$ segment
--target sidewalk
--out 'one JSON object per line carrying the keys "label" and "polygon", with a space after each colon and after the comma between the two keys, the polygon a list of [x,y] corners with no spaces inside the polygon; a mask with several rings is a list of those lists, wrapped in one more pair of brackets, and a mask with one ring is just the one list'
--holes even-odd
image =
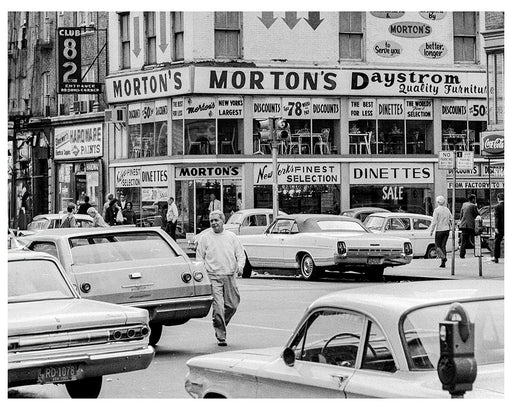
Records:
{"label": "sidewalk", "polygon": [[452,258],[452,254],[448,253],[448,260],[445,268],[440,268],[440,259],[415,259],[408,265],[385,269],[385,276],[412,278],[447,279],[476,279],[480,278],[487,279],[504,279],[504,264],[505,259],[501,259],[498,264],[490,261],[491,256],[489,252],[483,252],[482,261],[482,276],[479,276],[479,258],[472,255],[474,250],[468,250],[465,259],[461,259],[457,251],[455,255],[455,268],[454,275],[451,274]]}

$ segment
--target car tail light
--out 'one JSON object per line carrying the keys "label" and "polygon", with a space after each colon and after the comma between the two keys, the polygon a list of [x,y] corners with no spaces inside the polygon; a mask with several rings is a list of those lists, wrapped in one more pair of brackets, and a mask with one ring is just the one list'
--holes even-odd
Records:
{"label": "car tail light", "polygon": [[341,241],[340,241],[338,242],[337,243],[337,251],[339,255],[343,256],[347,256],[347,250],[345,242]]}
{"label": "car tail light", "polygon": [[407,255],[411,255],[413,252],[412,248],[412,244],[409,242],[405,242],[404,245],[404,253]]}
{"label": "car tail light", "polygon": [[203,280],[204,276],[202,272],[200,271],[194,271],[193,276],[195,281],[200,282]]}
{"label": "car tail light", "polygon": [[129,340],[142,339],[149,335],[149,330],[148,326],[144,325],[137,325],[115,329],[110,331],[109,336],[109,341],[125,341]]}
{"label": "car tail light", "polygon": [[181,277],[182,279],[185,283],[189,283],[192,279],[192,275],[189,273],[182,273]]}

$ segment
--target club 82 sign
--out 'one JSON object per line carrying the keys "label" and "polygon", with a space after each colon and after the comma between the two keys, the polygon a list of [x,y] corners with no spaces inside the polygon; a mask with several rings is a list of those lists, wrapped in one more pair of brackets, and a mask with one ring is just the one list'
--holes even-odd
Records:
{"label": "club 82 sign", "polygon": [[76,27],[62,27],[58,29],[58,67],[59,93],[78,93],[82,94],[93,93],[101,93],[101,86],[99,83],[83,82],[81,76],[82,76],[81,53],[82,49],[81,40],[81,29]]}

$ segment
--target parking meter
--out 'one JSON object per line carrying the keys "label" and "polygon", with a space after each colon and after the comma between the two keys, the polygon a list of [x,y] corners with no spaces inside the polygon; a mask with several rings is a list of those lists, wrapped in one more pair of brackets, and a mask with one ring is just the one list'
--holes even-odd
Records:
{"label": "parking meter", "polygon": [[474,324],[469,321],[468,314],[460,303],[454,303],[450,307],[444,321],[439,323],[440,353],[440,358],[437,366],[437,370],[439,378],[442,383],[443,390],[448,390],[453,398],[462,398],[465,392],[472,390],[472,386],[477,374],[477,366],[474,354]]}

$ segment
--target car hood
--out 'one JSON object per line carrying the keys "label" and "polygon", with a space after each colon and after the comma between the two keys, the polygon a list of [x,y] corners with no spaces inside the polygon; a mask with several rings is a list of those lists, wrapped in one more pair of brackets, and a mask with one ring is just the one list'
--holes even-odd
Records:
{"label": "car hood", "polygon": [[244,368],[247,374],[254,373],[264,365],[279,359],[280,361],[280,355],[283,349],[282,347],[272,347],[274,348],[257,349],[234,351],[198,356],[188,360],[186,364],[190,367],[206,368],[214,370],[224,370]]}
{"label": "car hood", "polygon": [[64,300],[47,300],[43,301],[8,303],[8,336],[51,332],[110,326],[120,326],[129,323],[139,323],[148,321],[148,314],[145,310],[128,307],[124,307],[113,304],[82,299],[68,299]]}

